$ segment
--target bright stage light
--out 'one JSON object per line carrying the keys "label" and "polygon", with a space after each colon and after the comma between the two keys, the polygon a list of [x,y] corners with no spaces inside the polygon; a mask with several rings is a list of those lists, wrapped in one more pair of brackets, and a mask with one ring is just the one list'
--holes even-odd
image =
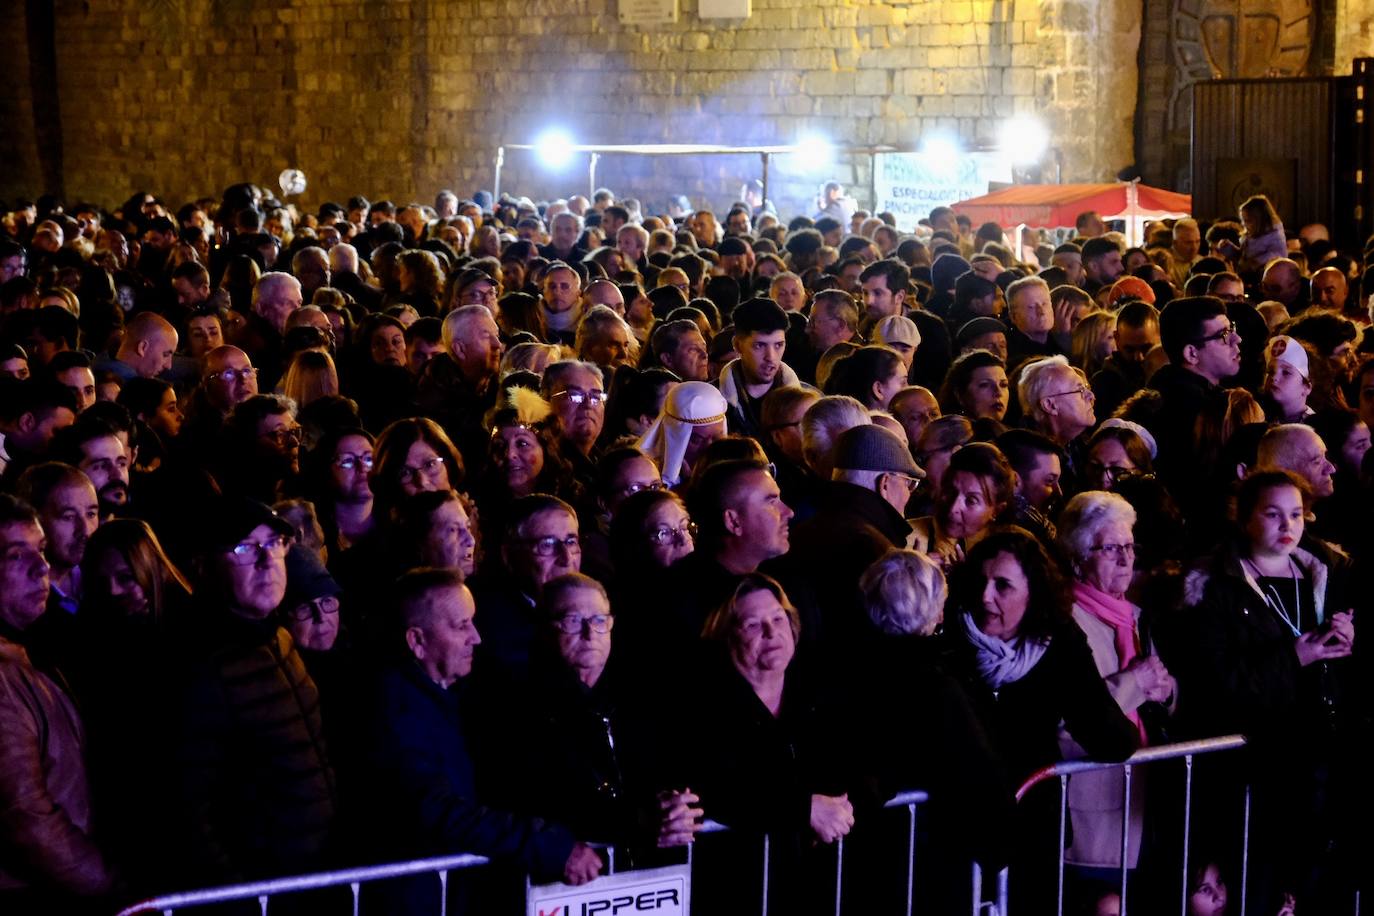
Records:
{"label": "bright stage light", "polygon": [[798,140],[793,146],[793,154],[802,168],[808,171],[818,171],[829,167],[834,159],[834,146],[828,139],[818,135],[808,135]]}
{"label": "bright stage light", "polygon": [[925,159],[928,168],[935,174],[945,179],[951,178],[958,173],[963,152],[962,146],[955,135],[942,131],[924,135],[919,146],[919,151]]}
{"label": "bright stage light", "polygon": [[1004,122],[1000,131],[999,144],[1002,151],[1017,165],[1032,165],[1038,163],[1049,147],[1050,138],[1048,130],[1040,119],[1031,116],[1021,115]]}
{"label": "bright stage light", "polygon": [[569,163],[575,152],[573,139],[567,132],[556,128],[551,128],[540,134],[534,142],[539,160],[547,169],[561,169]]}

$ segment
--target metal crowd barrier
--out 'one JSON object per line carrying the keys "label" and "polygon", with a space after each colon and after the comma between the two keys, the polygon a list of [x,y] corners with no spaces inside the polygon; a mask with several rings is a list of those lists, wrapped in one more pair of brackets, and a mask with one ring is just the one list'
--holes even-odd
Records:
{"label": "metal crowd barrier", "polygon": [[[1124,776],[1124,792],[1122,814],[1120,896],[1120,916],[1128,916],[1128,898],[1131,780],[1133,767],[1182,757],[1185,767],[1182,866],[1181,914],[1187,914],[1189,893],[1189,852],[1192,794],[1193,761],[1197,756],[1240,749],[1247,742],[1240,734],[1195,741],[1156,746],[1142,749],[1122,763],[1104,763],[1087,760],[1064,761],[1033,773],[1018,789],[1015,800],[1019,803],[1034,786],[1058,776],[1060,788],[1058,834],[1057,895],[1056,912],[1061,916],[1064,911],[1064,852],[1067,823],[1067,789],[1070,776],[1079,773],[1121,768]],[[1244,794],[1239,916],[1246,916],[1250,822],[1250,787],[1247,782]],[[1007,882],[999,879],[998,909],[1001,916],[1008,915]]]}
{"label": "metal crowd barrier", "polygon": [[[464,854],[311,874],[160,896],[143,901],[121,911],[118,916],[160,912],[169,916],[179,909],[238,901],[257,900],[262,916],[267,916],[270,898],[276,895],[345,886],[351,889],[353,916],[359,913],[361,886],[366,883],[434,872],[440,881],[440,916],[446,916],[448,876],[453,871],[485,866],[491,861],[484,856]],[[884,809],[907,809],[907,838],[905,916],[910,916],[913,910],[918,806],[930,798],[924,790],[898,794],[884,804]],[[762,887],[760,913],[768,914],[771,839],[765,834],[762,839]],[[836,842],[835,889],[835,915],[841,915],[844,872],[844,842],[843,837]],[[975,861],[972,868],[973,898],[973,916],[977,916],[995,905],[982,902],[982,872]],[[708,819],[700,832],[704,834],[727,832],[730,828]],[[998,899],[1006,899],[1006,869],[998,875]],[[608,874],[615,873],[615,847],[602,847],[607,851]],[[692,867],[694,844],[688,844],[687,848],[687,866]]]}

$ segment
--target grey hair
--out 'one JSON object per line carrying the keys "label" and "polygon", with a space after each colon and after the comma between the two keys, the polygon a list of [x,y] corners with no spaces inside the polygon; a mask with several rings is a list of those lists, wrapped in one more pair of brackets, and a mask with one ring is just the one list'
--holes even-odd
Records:
{"label": "grey hair", "polygon": [[1089,556],[1097,536],[1107,526],[1114,523],[1123,523],[1130,527],[1134,526],[1137,516],[1136,511],[1126,499],[1116,493],[1098,490],[1083,491],[1071,498],[1062,511],[1059,520],[1057,541],[1062,550],[1075,562],[1085,561]]}
{"label": "grey hair", "polygon": [[547,399],[553,392],[554,387],[575,371],[581,369],[595,376],[598,383],[604,385],[604,376],[600,367],[591,362],[571,359],[565,359],[551,363],[546,367],[541,381],[540,394]]}
{"label": "grey hair", "polygon": [[1062,369],[1072,373],[1073,369],[1065,356],[1056,355],[1038,359],[1027,363],[1021,371],[1021,376],[1017,386],[1018,399],[1024,414],[1038,422],[1045,417],[1039,402],[1047,395],[1055,377],[1058,373],[1052,370]]}
{"label": "grey hair", "polygon": [[801,423],[804,456],[807,464],[818,472],[824,470],[827,478],[830,470],[830,455],[834,442],[842,432],[853,427],[872,424],[872,420],[865,406],[855,398],[841,395],[833,395],[820,398],[805,411]]}
{"label": "grey hair", "polygon": [[866,569],[859,581],[864,606],[870,620],[881,632],[892,635],[931,635],[943,618],[943,609],[948,593],[947,584],[943,573],[935,562],[925,555],[911,550],[902,549],[889,552]]}

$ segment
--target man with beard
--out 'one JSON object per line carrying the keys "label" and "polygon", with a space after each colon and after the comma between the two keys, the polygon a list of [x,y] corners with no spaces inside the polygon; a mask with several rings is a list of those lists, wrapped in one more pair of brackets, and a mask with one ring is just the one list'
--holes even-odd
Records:
{"label": "man with beard", "polygon": [[132,463],[130,449],[114,425],[87,413],[75,424],[61,431],[53,441],[53,457],[80,470],[94,487],[98,498],[100,520],[105,521],[117,516],[126,517],[133,515],[130,504],[130,468]]}
{"label": "man with beard", "polygon": [[724,366],[719,377],[719,387],[729,406],[727,417],[730,431],[760,439],[764,438],[760,412],[763,398],[775,388],[800,384],[797,374],[783,362],[789,323],[787,315],[779,305],[769,299],[755,298],[736,307],[732,314],[735,350],[741,355]]}

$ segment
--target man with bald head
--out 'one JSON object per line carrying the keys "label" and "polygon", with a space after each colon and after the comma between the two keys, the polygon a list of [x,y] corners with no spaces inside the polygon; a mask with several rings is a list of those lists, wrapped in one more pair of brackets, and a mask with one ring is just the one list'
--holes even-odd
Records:
{"label": "man with bald head", "polygon": [[182,431],[177,440],[185,447],[199,450],[198,453],[209,454],[218,444],[225,421],[235,406],[258,394],[258,374],[247,354],[236,346],[221,346],[207,353],[203,359],[200,383],[191,393],[187,403]]}
{"label": "man with bald head", "polygon": [[1278,258],[1266,264],[1261,281],[1261,289],[1264,299],[1280,302],[1287,307],[1290,315],[1296,315],[1308,305],[1307,293],[1300,270],[1295,262],[1287,258]]}
{"label": "man with bald head", "polygon": [[1343,312],[1348,294],[1349,288],[1346,276],[1337,268],[1328,266],[1318,269],[1312,276],[1310,282],[1310,300],[1312,309],[1329,311],[1339,314]]}
{"label": "man with bald head", "polygon": [[123,383],[137,377],[154,378],[170,369],[178,341],[178,334],[171,324],[154,312],[140,312],[126,323],[118,350],[113,358],[104,357],[98,360],[94,368],[97,375],[107,371],[114,373]]}
{"label": "man with bald head", "polygon": [[422,413],[439,423],[458,447],[470,466],[476,466],[484,455],[487,443],[482,426],[482,417],[495,402],[499,387],[495,384],[504,347],[491,312],[486,306],[474,304],[457,307],[444,318],[442,329],[443,352],[435,354],[426,366],[418,386],[418,400]]}
{"label": "man with bald head", "polygon": [[350,244],[342,242],[333,246],[329,251],[330,285],[335,288],[353,297],[355,301],[369,311],[380,310],[383,300],[383,294],[381,290],[366,283],[358,273],[359,256],[355,247]]}
{"label": "man with bald head", "polygon": [[583,294],[584,307],[583,314],[588,313],[594,306],[601,305],[609,307],[623,317],[625,312],[625,304],[623,296],[618,286],[613,282],[607,279],[597,279],[589,283]]}

